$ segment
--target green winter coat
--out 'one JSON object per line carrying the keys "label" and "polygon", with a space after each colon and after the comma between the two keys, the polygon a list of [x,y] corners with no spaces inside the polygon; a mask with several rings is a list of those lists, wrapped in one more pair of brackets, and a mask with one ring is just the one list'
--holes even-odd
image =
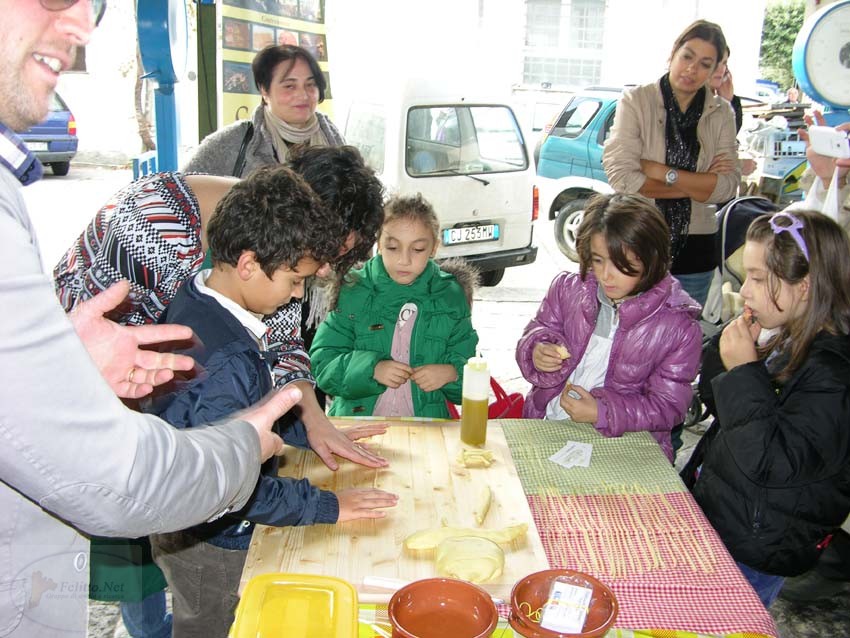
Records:
{"label": "green winter coat", "polygon": [[474,354],[479,339],[472,325],[467,292],[454,275],[443,271],[433,260],[415,281],[407,286],[397,284],[387,275],[381,256],[375,256],[350,274],[351,283],[345,284],[340,291],[337,307],[318,328],[310,353],[314,375],[320,388],[334,399],[330,412],[332,416],[372,415],[377,399],[388,388],[373,378],[375,366],[383,360],[391,360],[391,349],[396,322],[401,308],[407,302],[415,303],[418,309],[410,344],[410,366],[416,367],[428,364],[452,364],[457,371],[457,380],[433,392],[424,392],[414,383],[411,388],[415,415],[423,417],[449,417],[445,402],[461,403],[463,366]]}

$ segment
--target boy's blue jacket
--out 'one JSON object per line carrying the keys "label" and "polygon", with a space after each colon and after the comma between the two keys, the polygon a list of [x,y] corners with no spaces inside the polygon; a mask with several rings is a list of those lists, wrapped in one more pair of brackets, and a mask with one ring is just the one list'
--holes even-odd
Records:
{"label": "boy's blue jacket", "polygon": [[[195,332],[199,345],[179,351],[194,358],[201,371],[193,380],[170,385],[165,393],[159,393],[145,405],[145,411],[156,414],[178,428],[198,427],[206,423],[211,423],[257,402],[273,388],[269,367],[273,362],[273,356],[262,352],[245,327],[213,298],[198,291],[192,278],[178,292],[159,322],[187,325]],[[339,510],[336,494],[312,487],[306,479],[298,480],[277,477],[278,459],[274,456],[262,466],[256,489],[244,507],[217,520],[193,527],[191,533],[204,541],[228,549],[248,549],[254,522],[275,526],[305,525],[337,522]],[[281,421],[274,427],[282,429],[285,443],[301,447],[308,447],[305,427],[300,420],[286,426]]]}

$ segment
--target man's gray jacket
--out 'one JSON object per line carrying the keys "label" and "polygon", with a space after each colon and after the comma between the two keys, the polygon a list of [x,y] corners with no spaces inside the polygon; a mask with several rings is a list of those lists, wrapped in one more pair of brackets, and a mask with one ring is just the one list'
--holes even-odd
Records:
{"label": "man's gray jacket", "polygon": [[88,594],[88,540],[83,534],[130,537],[182,529],[242,506],[253,492],[259,469],[259,440],[253,427],[243,420],[224,426],[180,432],[157,418],[127,410],[103,380],[54,295],[53,283],[43,270],[38,245],[16,177],[0,165],[0,635],[30,638],[64,636],[85,637]]}

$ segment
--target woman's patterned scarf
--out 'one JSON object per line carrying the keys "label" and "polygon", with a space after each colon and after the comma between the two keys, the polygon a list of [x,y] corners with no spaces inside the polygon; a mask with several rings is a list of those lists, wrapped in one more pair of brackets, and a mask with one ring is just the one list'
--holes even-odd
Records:
{"label": "woman's patterned scarf", "polygon": [[[705,101],[705,87],[700,88],[685,112],[681,112],[672,90],[668,73],[659,80],[666,113],[666,164],[671,167],[688,171],[695,171],[700,150],[700,146],[697,136],[697,126],[702,114]],[[671,232],[671,255],[674,260],[686,243],[691,214],[691,198],[681,198],[679,199],[655,199],[656,205],[664,215]]]}
{"label": "woman's patterned scarf", "polygon": [[317,114],[313,113],[309,121],[301,128],[293,126],[276,116],[267,104],[264,108],[264,119],[266,126],[270,133],[279,164],[287,164],[290,145],[307,143],[308,146],[327,146],[329,142],[321,129]]}

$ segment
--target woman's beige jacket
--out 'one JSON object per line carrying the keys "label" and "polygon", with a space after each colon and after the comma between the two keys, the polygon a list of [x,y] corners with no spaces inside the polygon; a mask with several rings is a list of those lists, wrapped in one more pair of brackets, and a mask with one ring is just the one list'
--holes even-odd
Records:
{"label": "woman's beige jacket", "polygon": [[[647,178],[641,170],[640,159],[647,159],[666,164],[666,116],[659,81],[626,91],[618,104],[610,138],[606,142],[603,153],[603,165],[610,184],[616,192],[637,194]],[[705,105],[697,129],[700,150],[696,171],[706,173],[716,155],[723,154],[737,161],[737,148],[734,113],[730,104],[722,98],[711,95],[706,91]],[[719,175],[715,188],[708,200],[703,203],[692,200],[692,210],[689,234],[709,234],[715,231],[716,204],[724,203],[736,196],[740,182],[740,168],[734,172]]]}

